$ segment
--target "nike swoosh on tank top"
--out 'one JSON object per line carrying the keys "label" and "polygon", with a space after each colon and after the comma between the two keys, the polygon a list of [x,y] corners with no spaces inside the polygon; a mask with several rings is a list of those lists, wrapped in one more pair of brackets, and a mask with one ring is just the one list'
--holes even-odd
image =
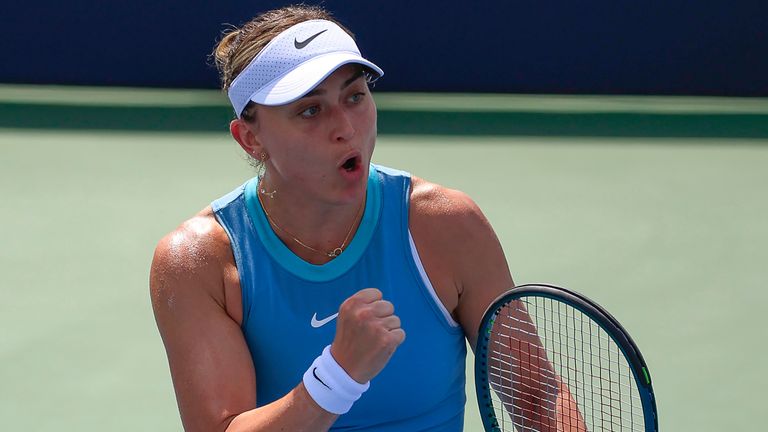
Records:
{"label": "nike swoosh on tank top", "polygon": [[421,275],[410,246],[408,228],[408,203],[411,179],[408,173],[372,164],[368,182],[368,196],[361,224],[347,249],[337,258],[324,265],[309,264],[292,253],[273,232],[256,197],[256,180],[252,179],[212,204],[216,217],[229,236],[240,277],[243,302],[243,331],[256,368],[258,405],[265,405],[285,395],[296,386],[311,363],[334,338],[337,319],[313,328],[313,317],[331,317],[344,300],[362,288],[375,287],[381,290],[385,299],[393,303],[407,336],[382,372],[373,379],[369,390],[356,402],[348,413],[339,417],[330,430],[361,431],[462,431],[465,397],[465,366],[466,348],[462,330],[447,319]]}

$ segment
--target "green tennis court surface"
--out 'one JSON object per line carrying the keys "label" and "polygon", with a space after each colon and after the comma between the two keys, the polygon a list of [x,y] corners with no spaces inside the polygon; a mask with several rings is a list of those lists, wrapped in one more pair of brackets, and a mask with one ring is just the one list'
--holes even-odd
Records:
{"label": "green tennis court surface", "polygon": [[[427,179],[466,191],[478,202],[497,230],[517,282],[552,282],[580,291],[602,304],[625,325],[643,351],[654,380],[662,430],[753,430],[762,411],[767,378],[760,372],[768,357],[764,342],[768,248],[768,139],[721,138],[461,136],[384,134],[380,137],[374,161],[404,169]],[[155,242],[180,222],[251,175],[235,143],[224,134],[69,130],[1,129],[0,134],[0,189],[3,198],[0,237],[0,430],[77,431],[181,430],[163,348],[151,312],[147,287],[148,271]],[[482,431],[474,403],[470,358],[468,369],[466,431]]]}

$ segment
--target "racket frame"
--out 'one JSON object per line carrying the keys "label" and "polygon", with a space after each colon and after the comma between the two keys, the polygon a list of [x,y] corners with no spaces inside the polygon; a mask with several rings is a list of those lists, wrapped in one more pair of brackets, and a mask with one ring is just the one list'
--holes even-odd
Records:
{"label": "racket frame", "polygon": [[523,297],[531,296],[547,298],[563,302],[575,308],[593,320],[612,338],[627,360],[636,382],[642,405],[646,432],[658,432],[658,422],[655,398],[647,365],[639,349],[629,334],[615,317],[595,302],[580,293],[550,284],[524,284],[511,289],[496,298],[486,310],[478,330],[477,346],[475,350],[475,384],[478,404],[484,427],[487,432],[501,432],[492,406],[491,395],[492,389],[488,380],[487,368],[488,360],[487,356],[492,326],[497,310],[514,300]]}

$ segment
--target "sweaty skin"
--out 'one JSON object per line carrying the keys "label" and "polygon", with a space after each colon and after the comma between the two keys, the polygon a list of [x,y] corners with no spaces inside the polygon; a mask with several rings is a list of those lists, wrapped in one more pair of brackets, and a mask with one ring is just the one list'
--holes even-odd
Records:
{"label": "sweaty skin", "polygon": [[[256,381],[251,358],[240,328],[242,321],[242,303],[238,275],[227,236],[208,207],[162,240],[157,248],[151,274],[152,303],[167,351],[178,402],[186,430],[254,431],[267,430],[327,430],[337,418],[317,406],[300,383],[286,396],[271,404],[256,409]],[[475,334],[486,305],[512,283],[501,249],[486,220],[466,195],[414,178],[410,216],[412,234],[426,271],[441,301],[465,330],[472,347],[475,343]],[[396,306],[381,298],[378,290],[366,288],[344,302],[339,311],[337,333],[332,346],[334,357],[357,382],[368,381],[381,371],[405,335],[394,312]],[[449,241],[443,239],[445,231],[454,234]],[[460,275],[464,270],[469,277]]]}
{"label": "sweaty skin", "polygon": [[[326,431],[338,417],[318,407],[299,380],[294,390],[272,403],[258,407],[256,397],[257,375],[240,327],[243,318],[239,277],[227,235],[215,219],[209,206],[159,241],[151,269],[150,288],[155,317],[165,345],[182,420],[186,431]],[[255,124],[235,119],[230,126],[231,133],[241,147],[255,158],[265,154],[267,172],[262,185],[268,190],[279,190],[280,200],[265,200],[265,208],[287,231],[319,250],[334,250],[352,226],[356,230],[356,216],[365,196],[365,186],[376,137],[376,109],[358,66],[348,65],[337,70],[305,97],[286,106],[257,107]],[[476,343],[476,332],[487,304],[513,284],[503,252],[492,228],[478,207],[466,194],[413,177],[410,201],[410,230],[426,272],[441,302],[463,329],[472,348]],[[339,309],[337,331],[330,351],[351,377],[360,382],[368,381],[382,370],[406,335],[396,314],[397,306],[388,302],[374,286],[352,295]],[[318,265],[331,259],[298,246],[286,233],[274,231],[298,257]],[[361,168],[350,174],[340,167],[353,156]]]}

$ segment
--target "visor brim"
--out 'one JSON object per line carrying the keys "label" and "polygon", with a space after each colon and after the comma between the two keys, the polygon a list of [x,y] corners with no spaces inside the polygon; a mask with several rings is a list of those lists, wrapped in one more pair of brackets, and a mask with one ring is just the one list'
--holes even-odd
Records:
{"label": "visor brim", "polygon": [[270,106],[284,105],[296,101],[311,91],[337,69],[347,64],[360,64],[367,67],[377,74],[377,78],[383,75],[383,71],[378,66],[355,53],[349,52],[335,52],[315,57],[301,64],[283,76],[270,83],[251,96],[250,100],[258,104]]}

